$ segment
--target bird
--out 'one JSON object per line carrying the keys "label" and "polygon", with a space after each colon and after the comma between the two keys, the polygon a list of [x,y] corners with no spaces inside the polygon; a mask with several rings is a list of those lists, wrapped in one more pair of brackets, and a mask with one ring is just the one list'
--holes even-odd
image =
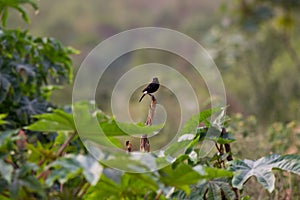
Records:
{"label": "bird", "polygon": [[154,77],[151,83],[149,83],[147,87],[142,90],[143,94],[139,101],[140,103],[146,94],[152,95],[150,94],[153,93],[157,91],[160,85],[157,77]]}
{"label": "bird", "polygon": [[126,150],[127,152],[131,152],[132,150],[132,143],[131,145],[130,141],[126,141]]}

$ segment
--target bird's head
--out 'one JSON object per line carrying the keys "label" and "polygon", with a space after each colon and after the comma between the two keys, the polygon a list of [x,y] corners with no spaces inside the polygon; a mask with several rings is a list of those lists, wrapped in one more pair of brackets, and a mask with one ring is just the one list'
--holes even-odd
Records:
{"label": "bird's head", "polygon": [[155,83],[157,83],[158,85],[159,82],[157,77],[154,77],[152,82]]}

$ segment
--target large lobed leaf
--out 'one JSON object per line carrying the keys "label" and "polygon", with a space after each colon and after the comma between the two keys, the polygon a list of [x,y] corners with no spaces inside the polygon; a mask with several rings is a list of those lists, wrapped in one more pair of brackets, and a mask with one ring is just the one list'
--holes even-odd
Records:
{"label": "large lobed leaf", "polygon": [[[124,123],[122,122],[117,122],[113,117],[109,117],[99,110],[96,110],[95,114],[90,112],[90,108],[88,104],[81,102],[74,105],[77,113],[80,112],[80,120],[76,125],[72,114],[67,113],[59,109],[53,110],[53,113],[47,113],[33,116],[39,120],[25,128],[33,131],[52,132],[57,132],[61,131],[74,132],[79,126],[80,134],[84,139],[88,139],[97,142],[100,136],[99,131],[103,132],[107,137],[120,136],[136,135],[147,134],[151,134],[155,133],[161,129],[164,125],[144,126],[146,125]],[[98,123],[94,124],[93,121],[98,120]]]}
{"label": "large lobed leaf", "polygon": [[45,180],[46,185],[51,186],[53,185],[54,181],[58,181],[62,184],[66,182],[70,179],[73,178],[78,175],[81,171],[82,169],[82,172],[86,180],[92,185],[96,185],[102,173],[103,167],[99,164],[97,160],[92,157],[88,155],[68,155],[68,156],[60,158],[47,166],[48,169],[52,168],[50,175],[47,177],[46,182]]}
{"label": "large lobed leaf", "polygon": [[190,188],[189,186],[193,184],[196,184],[202,180],[211,180],[217,178],[228,177],[232,177],[233,173],[227,170],[215,168],[207,167],[199,165],[198,165],[193,168],[185,163],[181,163],[177,165],[175,169],[172,168],[172,166],[168,166],[160,170],[159,172],[161,176],[160,178],[162,182],[169,186],[173,186],[179,189],[182,189],[188,196],[190,192]]}
{"label": "large lobed leaf", "polygon": [[271,170],[275,169],[279,169],[290,172],[300,175],[300,155],[285,155],[281,156],[276,154],[273,154],[259,159],[255,161],[249,160],[236,160],[231,163],[230,169],[236,173],[233,178],[232,183],[233,186],[239,189],[243,189],[243,185],[251,176],[255,176],[260,184],[271,193],[274,189],[275,185],[275,177]]}
{"label": "large lobed leaf", "polygon": [[75,128],[74,122],[72,114],[70,114],[58,109],[57,109],[52,112],[53,113],[47,113],[33,116],[38,119],[38,121],[26,127],[26,129],[27,129],[35,131],[48,132],[52,132],[65,131],[72,132],[76,129]]}

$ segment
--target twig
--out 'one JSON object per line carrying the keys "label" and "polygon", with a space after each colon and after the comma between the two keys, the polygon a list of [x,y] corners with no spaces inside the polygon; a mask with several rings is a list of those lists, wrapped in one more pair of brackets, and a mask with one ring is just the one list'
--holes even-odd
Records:
{"label": "twig", "polygon": [[[226,161],[232,161],[233,159],[231,149],[230,144],[227,143],[225,144],[224,145],[226,153],[228,153],[228,155],[226,159],[228,160]],[[235,195],[235,200],[238,200],[239,198],[239,190],[236,188],[232,186],[232,190],[234,191]],[[227,134],[227,132],[225,128],[222,128],[221,135],[221,136],[225,136],[223,135]]]}
{"label": "twig", "polygon": [[65,149],[68,145],[72,139],[73,139],[76,134],[76,132],[75,130],[63,144],[57,152],[56,155],[57,157],[60,156]]}
{"label": "twig", "polygon": [[17,169],[18,168],[17,164],[16,164],[12,161],[7,158],[5,158],[4,161],[8,164],[12,165],[14,169]]}
{"label": "twig", "polygon": [[63,190],[63,183],[60,183],[60,191],[62,194]]}
{"label": "twig", "polygon": [[83,179],[79,184],[77,188],[75,190],[73,194],[75,195],[73,196],[78,196],[80,192],[87,182]]}
{"label": "twig", "polygon": [[[226,153],[228,153],[228,155],[226,159],[228,160],[226,161],[232,161],[233,160],[232,155],[231,148],[229,143],[228,143],[224,144],[224,145]],[[223,135],[227,134],[227,132],[225,128],[222,128],[221,135],[221,136],[225,136]]]}
{"label": "twig", "polygon": [[285,200],[290,200],[292,198],[291,195],[293,192],[293,187],[292,176],[290,172],[288,175],[288,179],[289,189],[288,187],[285,191]]}
{"label": "twig", "polygon": [[49,170],[45,170],[41,172],[37,177],[37,179],[41,179],[42,178],[46,179],[48,176],[50,172]]}
{"label": "twig", "polygon": [[[147,118],[145,124],[146,126],[150,126],[152,125],[152,121],[155,111],[157,101],[154,95],[149,94],[151,97],[151,101],[149,110]],[[147,137],[147,135],[142,135],[140,141],[140,151],[143,152],[150,152],[150,145],[149,141]]]}
{"label": "twig", "polygon": [[81,188],[83,188],[80,192],[79,194],[78,192],[78,197],[81,198],[82,198],[89,188],[90,186],[90,184],[86,183],[88,184],[86,184]]}
{"label": "twig", "polygon": [[128,153],[132,151],[132,143],[131,145],[130,141],[126,141],[126,152],[128,152]]}
{"label": "twig", "polygon": [[141,135],[140,144],[140,151],[143,152],[150,152],[150,145],[149,141],[147,137],[147,135],[143,135],[142,137]]}
{"label": "twig", "polygon": [[158,200],[162,194],[162,191],[161,188],[155,197],[154,200]]}
{"label": "twig", "polygon": [[[6,7],[2,8],[0,15],[0,23],[3,19],[4,13],[6,8],[4,8]],[[6,22],[1,22],[4,23]]]}
{"label": "twig", "polygon": [[217,143],[215,141],[215,146],[217,149],[219,153],[221,151]]}
{"label": "twig", "polygon": [[[55,155],[55,157],[51,160],[54,160],[62,154],[65,149],[69,144],[74,137],[75,137],[76,133],[76,131],[74,131],[69,137],[62,145]],[[48,168],[47,170],[42,171],[37,177],[38,179],[42,178],[46,178],[48,176],[49,172]],[[45,160],[40,163],[38,163],[42,165],[42,164],[46,161]]]}
{"label": "twig", "polygon": [[152,121],[154,114],[156,106],[157,101],[155,97],[154,96],[154,95],[149,94],[151,97],[151,102],[148,114],[147,119],[145,123],[145,125],[150,126],[152,125]]}

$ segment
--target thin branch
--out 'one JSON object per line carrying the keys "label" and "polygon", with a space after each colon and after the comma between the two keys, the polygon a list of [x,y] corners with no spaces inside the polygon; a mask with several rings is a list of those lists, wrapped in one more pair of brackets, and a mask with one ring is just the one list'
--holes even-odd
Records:
{"label": "thin branch", "polygon": [[[59,149],[55,155],[55,157],[51,160],[54,160],[61,155],[66,148],[69,144],[71,141],[75,136],[77,132],[75,130],[62,145]],[[37,177],[38,179],[43,178],[45,179],[49,174],[50,171],[49,170],[45,170],[41,172]],[[42,165],[43,164],[45,160],[40,163],[38,163]]]}
{"label": "thin branch", "polygon": [[44,160],[40,160],[38,164],[38,166],[42,166],[46,160],[47,159],[42,159]]}
{"label": "thin branch", "polygon": [[12,165],[14,169],[17,169],[18,167],[15,163],[7,158],[5,158],[4,161],[8,164]]}
{"label": "thin branch", "polygon": [[[149,94],[151,97],[151,101],[149,110],[148,115],[146,120],[145,125],[149,126],[153,125],[152,124],[153,119],[152,121],[154,115],[157,102],[156,97],[155,99],[154,95]],[[140,151],[143,152],[150,152],[150,143],[147,137],[147,135],[142,135],[140,141]]]}
{"label": "thin branch", "polygon": [[143,152],[150,152],[150,145],[149,141],[147,137],[147,135],[143,135],[142,137],[141,135],[140,144],[140,151]]}
{"label": "thin branch", "polygon": [[154,200],[159,200],[159,199],[162,194],[162,191],[161,188],[155,197]]}
{"label": "thin branch", "polygon": [[215,141],[215,146],[217,149],[219,153],[221,151],[217,143]]}
{"label": "thin branch", "polygon": [[[3,7],[0,13],[0,23],[3,19],[4,13],[6,8],[4,7]],[[1,22],[4,23],[6,22]]]}
{"label": "thin branch", "polygon": [[[226,157],[227,161],[231,161],[233,160],[232,155],[230,144],[227,143],[225,144],[224,145],[226,153],[230,154]],[[239,190],[236,188],[232,186],[232,190],[234,191],[235,195],[235,200],[238,200],[239,198]],[[227,134],[227,130],[224,128],[222,128],[221,135],[221,136],[225,136],[223,135]],[[224,165],[224,162],[223,163]]]}
{"label": "thin branch", "polygon": [[37,177],[37,179],[42,179],[40,178],[46,179],[48,176],[50,172],[49,170],[45,170],[41,172]]}
{"label": "thin branch", "polygon": [[75,137],[76,133],[76,131],[72,133],[69,137],[63,144],[57,152],[56,155],[56,157],[60,156],[65,149],[69,144],[74,137]]}
{"label": "thin branch", "polygon": [[86,183],[88,184],[86,184],[81,188],[83,188],[80,192],[79,194],[78,192],[78,197],[81,198],[82,198],[89,188],[90,186],[90,184]]}
{"label": "thin branch", "polygon": [[78,196],[80,192],[87,182],[86,182],[84,178],[79,184],[77,188],[75,190],[73,194],[74,196]]}
{"label": "thin branch", "polygon": [[126,152],[130,153],[132,150],[132,143],[131,145],[130,141],[127,140],[126,143]]}
{"label": "thin branch", "polygon": [[157,101],[155,97],[154,96],[154,95],[149,94],[151,97],[151,102],[148,114],[147,119],[145,123],[145,125],[150,126],[152,125],[152,121],[154,114],[156,106]]}
{"label": "thin branch", "polygon": [[60,183],[60,191],[62,194],[63,190],[63,183]]}

